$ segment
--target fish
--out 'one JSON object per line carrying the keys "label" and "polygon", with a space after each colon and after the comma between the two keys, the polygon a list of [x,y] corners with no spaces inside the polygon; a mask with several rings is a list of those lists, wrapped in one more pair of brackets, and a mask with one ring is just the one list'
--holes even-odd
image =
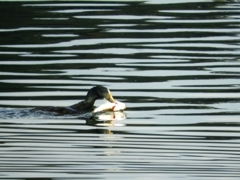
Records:
{"label": "fish", "polygon": [[115,103],[109,102],[107,102],[99,106],[93,110],[94,113],[104,111],[108,111],[106,110],[111,111],[121,111],[125,109],[126,109],[126,105],[123,103],[115,100]]}

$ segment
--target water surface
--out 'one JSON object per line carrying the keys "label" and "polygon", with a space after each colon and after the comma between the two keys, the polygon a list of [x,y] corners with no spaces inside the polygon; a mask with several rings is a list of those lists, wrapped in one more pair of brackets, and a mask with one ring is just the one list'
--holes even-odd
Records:
{"label": "water surface", "polygon": [[[52,2],[48,1],[36,2],[0,2],[0,11],[5,20],[0,23],[0,131],[1,136],[0,153],[0,179],[29,179],[33,178],[50,179],[160,179],[179,180],[208,179],[212,180],[231,179],[239,179],[240,175],[240,139],[239,123],[240,119],[240,87],[239,83],[240,73],[239,49],[240,37],[239,19],[240,5],[239,1],[212,1],[175,0],[170,2],[149,0],[150,1],[98,1]],[[108,86],[116,100],[126,103],[127,108],[124,112],[116,115],[109,112],[103,116],[92,117],[79,114],[73,115],[60,115],[40,112],[34,113],[30,111],[33,106],[67,106],[81,101],[91,87],[97,85]],[[104,101],[98,100],[95,105],[100,105]]]}

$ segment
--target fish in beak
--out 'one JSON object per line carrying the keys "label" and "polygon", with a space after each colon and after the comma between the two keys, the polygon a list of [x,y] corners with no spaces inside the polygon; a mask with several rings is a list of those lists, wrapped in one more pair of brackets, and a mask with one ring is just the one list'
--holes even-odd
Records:
{"label": "fish in beak", "polygon": [[108,102],[101,105],[95,109],[94,110],[93,112],[96,113],[96,112],[105,111],[124,111],[122,110],[126,109],[126,105],[124,103],[117,101],[115,102],[117,103],[114,103]]}

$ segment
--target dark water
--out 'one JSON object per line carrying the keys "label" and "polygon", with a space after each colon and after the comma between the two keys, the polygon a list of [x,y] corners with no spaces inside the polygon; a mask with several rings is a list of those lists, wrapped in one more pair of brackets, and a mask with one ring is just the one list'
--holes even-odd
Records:
{"label": "dark water", "polygon": [[[198,1],[183,0],[165,1],[151,0],[149,1],[118,1],[50,2],[0,2],[1,21],[0,26],[0,147],[0,178],[5,179],[120,179],[167,179],[172,180],[185,179],[193,180],[207,179],[216,180],[240,178],[240,53],[240,0]],[[46,113],[34,113],[29,111],[32,106],[55,105],[67,106],[78,102],[83,99],[89,88],[99,84],[108,87],[116,99],[125,103],[128,107],[120,116],[127,116],[121,120],[112,120],[111,114],[102,117],[87,118],[81,115],[69,115],[65,116]],[[101,104],[100,100],[95,103]]]}

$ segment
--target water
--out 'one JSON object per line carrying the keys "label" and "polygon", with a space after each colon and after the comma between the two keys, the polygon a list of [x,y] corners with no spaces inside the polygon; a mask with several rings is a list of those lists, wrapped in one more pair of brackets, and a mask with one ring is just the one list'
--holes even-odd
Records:
{"label": "water", "polygon": [[[0,100],[0,132],[1,136],[0,153],[0,179],[7,179],[97,179],[166,179],[170,180],[183,179],[209,179],[213,180],[230,179],[239,179],[240,175],[240,130],[240,97],[239,90],[240,67],[239,54],[240,33],[239,22],[240,2],[236,0],[220,1],[175,0],[170,2],[149,0],[150,1],[110,1],[58,2],[0,2],[1,15],[4,20],[0,24]],[[88,89],[98,84],[108,87],[117,101],[125,102],[127,109],[118,115],[119,119],[111,112],[93,117],[82,115],[57,115],[50,113],[34,113],[30,111],[31,107],[46,105],[69,106],[83,99]],[[98,100],[95,105],[99,105],[104,101]]]}

